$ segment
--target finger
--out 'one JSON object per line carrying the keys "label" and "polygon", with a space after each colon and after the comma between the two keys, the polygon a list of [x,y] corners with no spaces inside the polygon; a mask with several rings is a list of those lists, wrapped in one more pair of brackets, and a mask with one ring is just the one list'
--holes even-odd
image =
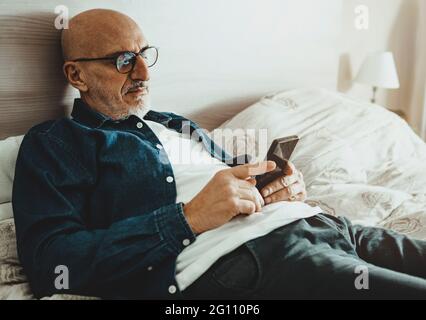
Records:
{"label": "finger", "polygon": [[285,166],[283,170],[283,174],[287,176],[293,175],[297,171],[295,166],[294,165],[291,161],[287,161],[287,165]]}
{"label": "finger", "polygon": [[305,190],[304,192],[302,192],[296,195],[297,202],[298,201],[302,201],[302,202],[306,200],[307,196],[307,194]]}
{"label": "finger", "polygon": [[305,182],[303,178],[303,174],[299,171],[298,170],[299,178],[297,182],[300,182],[298,183],[302,184],[303,188],[306,190],[306,186]]}
{"label": "finger", "polygon": [[[299,176],[296,172],[295,174],[288,176],[278,178],[264,187],[261,191],[262,196],[265,197],[270,195],[290,185],[299,181]],[[284,185],[283,183],[284,180]]]}
{"label": "finger", "polygon": [[256,207],[255,203],[249,200],[245,200],[241,199],[238,202],[238,209],[240,213],[240,214],[244,214],[248,215],[252,214],[256,212]]}
{"label": "finger", "polygon": [[305,201],[306,199],[306,194],[307,196],[306,190],[303,186],[301,191],[297,193],[297,189],[295,192],[297,194],[291,193],[289,191],[289,197],[288,201]]}
{"label": "finger", "polygon": [[256,207],[256,211],[261,211],[262,207],[262,203],[259,198],[254,191],[252,187],[251,189],[240,189],[238,190],[238,194],[241,200],[249,200],[255,203]]}
{"label": "finger", "polygon": [[254,191],[261,204],[261,208],[262,207],[266,204],[265,203],[264,199],[260,193],[257,188],[254,187]]}
{"label": "finger", "polygon": [[252,187],[256,185],[256,182],[253,182],[253,180],[256,181],[256,179],[252,179],[244,180],[238,179],[237,182],[239,188],[251,189]]}
{"label": "finger", "polygon": [[289,199],[289,194],[287,190],[288,189],[282,189],[265,198],[265,204],[268,204],[279,201],[285,201]]}
{"label": "finger", "polygon": [[302,202],[306,200],[306,194],[302,192],[300,193],[295,196],[294,197],[293,199],[289,199],[289,201],[302,201]]}
{"label": "finger", "polygon": [[256,202],[256,211],[261,211],[261,208],[265,205],[263,197],[261,195],[258,190],[255,186],[255,182],[254,184],[250,183],[246,180],[247,181],[242,180],[238,180],[239,186],[239,190],[245,189],[245,193],[247,192],[252,195]]}
{"label": "finger", "polygon": [[290,196],[292,195],[294,196],[304,191],[305,189],[303,184],[298,182],[291,185],[287,188],[287,190]]}
{"label": "finger", "polygon": [[260,207],[263,207],[265,204],[264,200],[258,189],[254,186],[251,189],[251,191],[260,205]]}
{"label": "finger", "polygon": [[275,162],[271,161],[265,161],[253,164],[249,164],[236,166],[228,170],[237,178],[241,179],[245,179],[250,177],[266,173],[271,171],[275,169],[277,167],[276,166]]}
{"label": "finger", "polygon": [[245,181],[247,181],[253,186],[255,186],[257,182],[255,178],[250,178]]}
{"label": "finger", "polygon": [[300,182],[300,176],[297,171],[295,173],[289,176],[285,176],[283,180],[285,186],[288,186],[298,182]]}
{"label": "finger", "polygon": [[293,199],[296,199],[297,195],[306,192],[305,188],[302,184],[297,182],[293,184],[286,188],[280,190],[276,192],[265,198],[265,203],[267,204],[272,203],[278,201],[286,201],[290,200],[292,196],[296,197]]}

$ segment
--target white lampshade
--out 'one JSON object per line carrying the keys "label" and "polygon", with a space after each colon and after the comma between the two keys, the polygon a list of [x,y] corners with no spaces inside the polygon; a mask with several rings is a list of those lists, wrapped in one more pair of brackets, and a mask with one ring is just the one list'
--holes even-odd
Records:
{"label": "white lampshade", "polygon": [[375,87],[379,87],[383,88],[394,89],[399,88],[400,85],[396,68],[394,58],[392,52],[385,52],[373,54],[367,57],[361,67],[355,79],[356,82],[361,83],[368,84]]}

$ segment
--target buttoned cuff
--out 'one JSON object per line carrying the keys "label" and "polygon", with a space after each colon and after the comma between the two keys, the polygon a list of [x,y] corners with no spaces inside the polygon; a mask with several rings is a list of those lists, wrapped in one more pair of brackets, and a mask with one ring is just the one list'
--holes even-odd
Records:
{"label": "buttoned cuff", "polygon": [[183,208],[183,203],[179,203],[173,204],[165,207],[166,210],[160,210],[156,216],[156,221],[162,239],[168,242],[173,250],[177,255],[184,249],[189,245],[195,241],[196,237],[189,225],[184,215]]}

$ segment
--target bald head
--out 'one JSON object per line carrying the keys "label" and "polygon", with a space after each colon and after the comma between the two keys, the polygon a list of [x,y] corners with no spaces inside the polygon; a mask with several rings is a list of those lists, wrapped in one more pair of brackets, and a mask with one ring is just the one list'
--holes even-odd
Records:
{"label": "bald head", "polygon": [[87,57],[91,58],[104,56],[114,52],[121,51],[132,50],[132,48],[124,48],[122,44],[126,42],[126,37],[131,37],[130,41],[135,41],[143,42],[143,34],[136,22],[128,16],[116,11],[104,9],[92,9],[81,13],[73,17],[69,22],[69,29],[64,29],[62,33],[62,48],[63,56],[65,61],[83,57]]}
{"label": "bald head", "polygon": [[119,119],[126,116],[130,113],[137,113],[140,117],[149,110],[149,67],[144,56],[140,54],[135,56],[132,65],[132,69],[125,73],[120,73],[115,62],[108,59],[96,60],[73,61],[82,58],[93,58],[118,57],[117,53],[128,52],[140,53],[148,44],[136,22],[126,15],[116,11],[101,9],[94,9],[78,14],[69,21],[69,29],[64,30],[62,34],[62,44],[64,60],[63,71],[68,81],[72,86],[80,91],[80,95],[84,102],[92,108],[114,119]]}

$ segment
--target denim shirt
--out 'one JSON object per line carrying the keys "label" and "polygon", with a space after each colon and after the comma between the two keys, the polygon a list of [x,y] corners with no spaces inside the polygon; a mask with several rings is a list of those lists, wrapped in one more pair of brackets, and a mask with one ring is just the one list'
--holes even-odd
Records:
{"label": "denim shirt", "polygon": [[[176,258],[183,249],[196,238],[184,216],[182,203],[176,203],[176,187],[172,169],[159,140],[143,120],[134,115],[121,120],[114,120],[90,108],[80,99],[76,98],[71,117],[48,121],[31,128],[24,138],[20,148],[16,165],[13,189],[13,206],[17,237],[18,254],[35,296],[40,297],[58,293],[87,295],[108,298],[180,298],[181,294],[175,279]],[[211,155],[232,166],[245,161],[231,156],[218,147],[200,127],[190,120],[172,113],[149,111],[144,118],[164,125],[170,129],[182,132],[188,123],[192,138],[202,142]]]}

